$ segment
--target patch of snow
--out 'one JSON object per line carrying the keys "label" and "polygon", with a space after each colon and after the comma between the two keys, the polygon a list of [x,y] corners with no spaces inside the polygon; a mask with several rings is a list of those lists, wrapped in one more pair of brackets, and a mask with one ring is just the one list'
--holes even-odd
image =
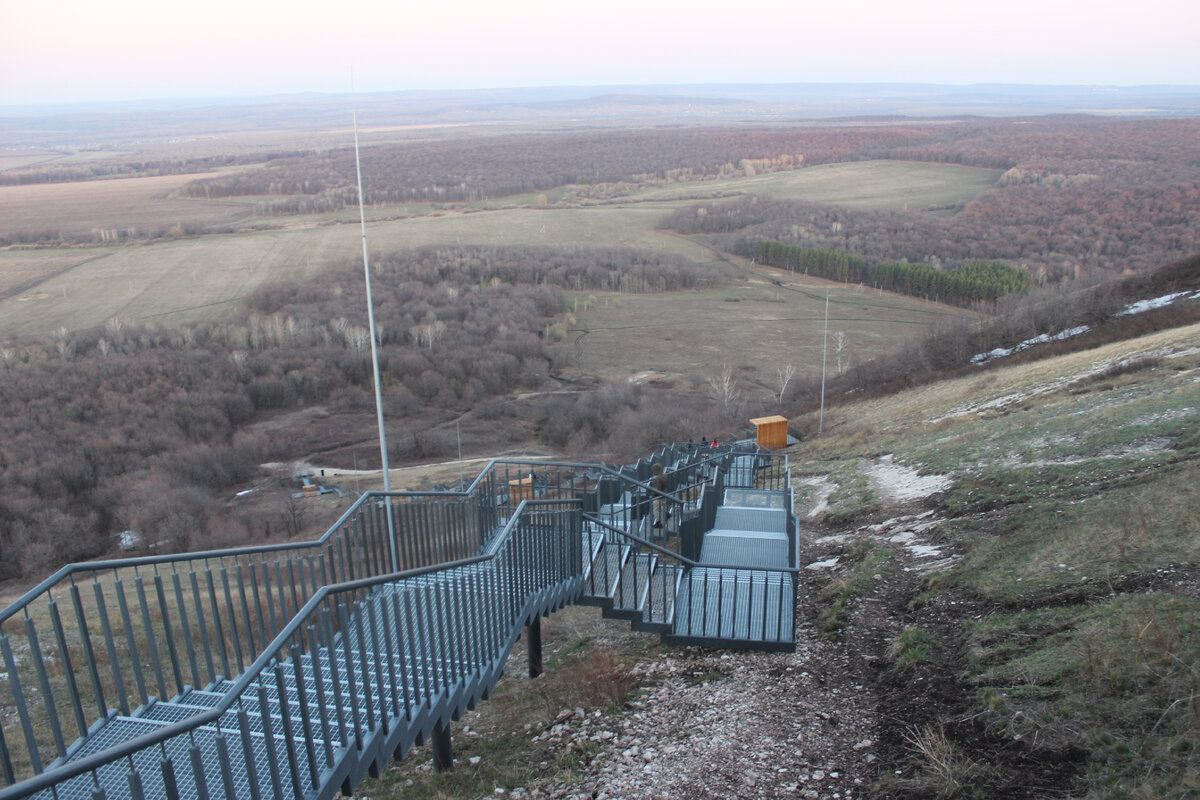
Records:
{"label": "patch of snow", "polygon": [[889,543],[899,545],[913,558],[922,560],[919,564],[903,569],[922,573],[947,568],[958,560],[957,555],[945,556],[941,547],[922,541],[921,536],[941,525],[945,520],[936,516],[934,510],[928,510],[919,514],[898,517],[860,528],[858,532],[866,532],[884,539]]}
{"label": "patch of snow", "polygon": [[907,551],[915,557],[920,558],[940,557],[942,553],[939,547],[918,542],[916,538],[918,532],[923,532],[939,524],[941,520],[937,520],[922,526],[918,526],[919,530],[912,528],[906,529],[892,535],[888,540],[889,542],[903,545]]}
{"label": "patch of snow", "polygon": [[1091,328],[1085,324],[1072,328],[1066,329],[1054,335],[1044,334],[1025,340],[1011,348],[997,348],[986,353],[975,354],[970,362],[978,364],[997,358],[1007,357],[1036,345],[1056,341],[1061,341],[1088,332]]}
{"label": "patch of snow", "polygon": [[[1173,303],[1179,298],[1190,293],[1185,291],[1168,294],[1157,298],[1138,301],[1129,305],[1123,310],[1117,314],[1117,316],[1130,315],[1136,314],[1164,307]],[[1192,295],[1191,299],[1195,299],[1198,295]]]}
{"label": "patch of snow", "polygon": [[141,534],[132,530],[126,530],[117,534],[117,545],[120,550],[131,550],[142,546],[144,541]]}
{"label": "patch of snow", "polygon": [[941,549],[932,545],[914,544],[906,545],[906,549],[916,557],[920,558],[941,557]]}
{"label": "patch of snow", "polygon": [[921,476],[916,469],[900,464],[893,463],[893,456],[889,454],[880,458],[877,462],[866,470],[869,480],[878,493],[885,498],[898,501],[921,499],[948,488],[952,482],[947,476],[939,475]]}
{"label": "patch of snow", "polygon": [[805,569],[815,570],[830,569],[837,565],[839,561],[839,556],[835,556],[829,559],[814,562],[807,565]]}
{"label": "patch of snow", "polygon": [[[1029,391],[1013,393],[982,402],[970,402],[951,409],[942,416],[927,419],[928,424],[936,424],[945,420],[970,414],[982,414],[988,411],[1000,410],[1033,397],[1065,390],[1075,385],[1087,382],[1115,366],[1119,366],[1131,363],[1136,359],[1160,357],[1169,353],[1171,348],[1159,348],[1154,350],[1133,354],[1119,361],[1107,359],[1096,362],[1073,375],[1032,387]],[[1095,409],[1089,408],[1076,413],[1093,413]]]}
{"label": "patch of snow", "polygon": [[255,492],[255,489],[251,488],[237,492],[235,496],[238,497],[243,497],[251,494]]}
{"label": "patch of snow", "polygon": [[816,491],[814,505],[808,511],[806,515],[810,519],[815,518],[829,508],[828,500],[839,487],[836,483],[828,480],[824,477],[819,476],[807,478],[798,482],[802,485],[813,487]]}
{"label": "patch of snow", "polygon": [[[1085,324],[1061,331],[1055,334],[1044,334],[1025,340],[1010,348],[997,348],[987,352],[974,355],[971,359],[971,363],[980,364],[998,358],[1007,357],[1036,345],[1056,341],[1061,341],[1088,332],[1091,328]],[[1131,303],[1115,316],[1135,315],[1167,306],[1186,296],[1190,300],[1200,299],[1200,292],[1182,291]]]}

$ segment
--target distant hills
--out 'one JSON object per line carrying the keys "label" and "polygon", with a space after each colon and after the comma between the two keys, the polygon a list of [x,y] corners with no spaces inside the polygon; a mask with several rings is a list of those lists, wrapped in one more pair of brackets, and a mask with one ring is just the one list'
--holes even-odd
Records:
{"label": "distant hills", "polygon": [[[1073,113],[1155,117],[1200,115],[1200,86],[1056,86],[1001,84],[953,85],[931,84],[792,84],[721,84],[503,88],[448,91],[404,91],[361,94],[356,98],[360,117],[367,126],[484,123],[582,125],[620,121],[653,124],[797,122],[871,116],[946,117],[968,115],[1031,115]],[[0,107],[0,146],[47,145],[87,138],[124,137],[137,130],[168,134],[173,130],[196,134],[283,129],[302,131],[344,127],[351,98],[346,94],[313,94],[254,97],[163,99],[114,103]]]}

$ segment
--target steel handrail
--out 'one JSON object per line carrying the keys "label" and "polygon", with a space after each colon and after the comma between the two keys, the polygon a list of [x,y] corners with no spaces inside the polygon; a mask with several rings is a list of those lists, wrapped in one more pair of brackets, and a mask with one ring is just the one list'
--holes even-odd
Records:
{"label": "steel handrail", "polygon": [[384,498],[415,496],[469,496],[468,493],[389,492],[366,492],[318,538],[301,542],[287,542],[158,555],[71,563],[62,567],[0,611],[0,625],[9,620],[40,595],[72,575],[86,573],[95,573],[144,566],[202,561],[266,553],[285,552],[322,547],[340,531],[367,502]]}
{"label": "steel handrail", "polygon": [[777,572],[799,575],[801,569],[794,567],[784,567],[717,564],[694,561],[681,554],[661,546],[632,533],[585,513],[583,519],[592,522],[666,556],[673,558],[689,568],[702,568],[718,570],[747,570]]}
{"label": "steel handrail", "polygon": [[578,500],[522,500],[489,553],[465,559],[374,577],[327,585],[317,590],[301,609],[232,685],[225,690],[222,698],[208,711],[187,718],[89,755],[76,761],[66,762],[6,788],[0,789],[0,800],[27,796],[88,772],[216,721],[233,706],[256,679],[276,660],[275,656],[321,603],[331,595],[344,593],[489,561],[497,558],[499,545],[518,522],[527,505],[578,504]]}
{"label": "steel handrail", "polygon": [[288,542],[156,555],[71,563],[64,566],[26,592],[0,611],[0,625],[15,616],[40,595],[72,575],[174,563],[182,563],[278,552],[285,552],[323,547],[360,511],[363,505],[380,499],[414,497],[449,498],[458,497],[466,499],[472,496],[489,473],[499,464],[528,464],[588,468],[606,468],[600,464],[492,459],[466,490],[432,491],[398,491],[388,492],[372,491],[364,493],[319,538],[298,542]]}
{"label": "steel handrail", "polygon": [[[91,672],[91,679],[102,715],[106,715],[108,707],[104,698],[79,600],[77,575],[90,575],[102,614],[104,600],[97,580],[111,571],[116,584],[130,650],[136,660],[138,655],[124,602],[120,570],[153,567],[154,582],[160,581],[160,567],[171,564],[171,571],[161,577],[174,577],[174,593],[179,599],[180,620],[172,620],[165,617],[161,627],[150,628],[153,612],[142,595],[140,601],[151,663],[156,663],[154,636],[163,635],[169,652],[168,666],[173,666],[175,682],[182,692],[184,663],[182,653],[187,652],[195,684],[199,682],[197,663],[192,648],[188,618],[179,577],[190,568],[193,593],[202,591],[196,585],[196,571],[208,572],[208,593],[212,606],[212,619],[217,625],[216,635],[220,636],[221,620],[226,609],[230,615],[229,628],[233,637],[232,648],[241,676],[230,690],[240,687],[242,692],[251,680],[247,676],[261,676],[261,662],[277,649],[280,638],[294,635],[295,630],[290,622],[280,628],[276,621],[276,610],[281,621],[290,617],[293,621],[302,614],[310,614],[313,604],[327,601],[332,591],[353,591],[357,587],[377,585],[399,576],[410,577],[474,562],[490,553],[494,554],[511,533],[513,523],[524,513],[525,504],[581,503],[581,496],[590,491],[589,482],[603,478],[613,478],[623,492],[638,488],[645,491],[647,497],[662,498],[683,506],[688,502],[605,464],[582,462],[555,462],[522,460],[491,459],[466,490],[430,491],[368,492],[355,501],[324,534],[313,540],[217,549],[185,553],[153,555],[70,564],[63,567],[28,591],[6,609],[0,610],[0,625],[24,611],[28,636],[35,637],[30,620],[30,609],[35,600],[45,595],[54,606],[57,585],[68,584],[62,588],[71,592],[85,645],[85,665]],[[443,558],[463,552],[460,545],[478,535],[479,556],[428,564],[407,570],[396,570],[397,562],[378,551],[378,542],[363,533],[373,524],[378,525],[379,511],[363,512],[373,503],[378,510],[387,502],[387,514],[399,513],[397,509],[413,508],[419,512],[422,507],[450,509],[459,508],[458,500],[467,504],[450,514],[455,538],[466,534],[466,540],[455,539],[452,546],[441,552]],[[314,550],[316,554],[300,556],[300,575],[303,583],[303,561],[308,558],[312,589],[303,584],[298,597],[294,586],[291,591],[292,602],[288,602],[284,594],[279,573],[281,559],[290,568],[293,556],[275,560],[276,584],[274,591],[270,587],[266,560],[262,561],[266,607],[262,601],[256,581],[254,556],[302,552]],[[509,501],[514,496],[496,482],[503,467],[531,467],[531,472],[553,469],[568,470],[568,474],[558,473],[558,481],[534,486],[535,491],[547,490],[567,493],[553,499],[535,500],[526,497],[514,509]],[[233,559],[240,583],[242,558],[250,560],[251,592],[259,625],[254,626],[246,602],[246,587],[239,587],[242,603],[241,618],[230,597],[229,586],[225,586],[225,605],[220,608],[212,573],[214,561],[223,575],[227,559]],[[684,566],[717,569],[751,569],[797,573],[795,569],[700,564],[601,520],[590,517],[594,522],[652,550],[674,557]],[[701,460],[681,467],[679,471],[716,467],[719,487],[721,469],[736,452],[722,448],[722,452],[712,454]],[[111,663],[116,664],[115,648],[125,649],[123,643],[114,643],[106,614],[102,621]],[[328,554],[332,564],[340,564],[329,573],[321,566],[319,577],[313,570],[312,558],[323,564],[324,548],[332,548]],[[126,702],[120,666],[113,666],[116,694],[123,709]],[[245,655],[256,656],[244,669],[237,627],[244,623],[243,633],[249,646]],[[205,613],[197,593],[194,619],[202,637],[208,636],[203,626]],[[83,701],[75,689],[74,677],[68,676],[71,699],[76,715],[81,713]],[[442,504],[397,504],[389,501],[407,499],[448,500]],[[53,626],[59,641],[59,649],[63,649],[63,629],[52,606]],[[426,542],[413,551],[421,560],[436,555]],[[147,692],[142,680],[140,667],[135,663],[133,669],[142,699],[146,700]],[[206,637],[201,651],[209,662],[206,672],[216,676]],[[159,609],[165,613],[170,602],[164,599],[164,586],[157,585]],[[272,630],[276,631],[267,650],[262,650],[264,634],[270,635]],[[166,693],[164,677],[156,668],[160,693]],[[497,502],[490,510],[479,504],[487,496]],[[369,574],[389,564],[394,568],[390,571],[373,577]],[[685,491],[707,484],[707,479],[673,491]],[[230,668],[223,643],[220,652],[227,674]],[[30,751],[35,759],[40,746],[30,740]],[[137,586],[140,597],[142,575],[138,572]],[[171,623],[179,625],[176,634],[171,633]],[[80,733],[83,737],[84,720],[79,718]],[[269,628],[264,617],[264,607],[269,615]],[[258,627],[258,638],[254,637],[251,627]],[[51,771],[60,776],[61,766]],[[65,757],[60,739],[58,750]],[[180,642],[178,655],[174,641]],[[53,721],[57,737],[57,720]],[[289,606],[296,610],[288,615]],[[52,718],[54,712],[47,702]],[[296,603],[303,597],[303,605]],[[40,677],[45,682],[44,670]]]}

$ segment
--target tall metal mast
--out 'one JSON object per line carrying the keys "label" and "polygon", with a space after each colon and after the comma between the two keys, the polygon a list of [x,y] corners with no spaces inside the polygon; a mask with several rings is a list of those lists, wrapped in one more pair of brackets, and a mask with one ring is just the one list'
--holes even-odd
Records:
{"label": "tall metal mast", "polygon": [[828,331],[829,295],[827,294],[825,300],[825,314],[822,355],[821,389],[818,437],[822,436],[823,428],[823,422],[825,403],[826,363]]}
{"label": "tall metal mast", "polygon": [[365,219],[365,202],[364,198],[357,123],[356,102],[352,111],[360,220],[369,332],[373,370],[374,390],[384,487],[384,491],[388,496],[385,502],[389,547],[393,571],[400,571],[397,543],[392,510],[390,474],[382,399],[377,339],[371,287],[371,279]]}

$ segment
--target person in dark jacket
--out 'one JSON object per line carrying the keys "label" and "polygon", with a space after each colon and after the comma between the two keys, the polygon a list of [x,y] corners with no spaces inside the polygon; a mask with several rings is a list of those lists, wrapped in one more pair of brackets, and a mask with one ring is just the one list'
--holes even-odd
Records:
{"label": "person in dark jacket", "polygon": [[[652,513],[654,521],[653,527],[661,530],[664,526],[664,499],[661,494],[654,493],[652,503]],[[668,483],[661,464],[656,462],[652,468],[653,475],[650,486],[658,492],[666,492]]]}

